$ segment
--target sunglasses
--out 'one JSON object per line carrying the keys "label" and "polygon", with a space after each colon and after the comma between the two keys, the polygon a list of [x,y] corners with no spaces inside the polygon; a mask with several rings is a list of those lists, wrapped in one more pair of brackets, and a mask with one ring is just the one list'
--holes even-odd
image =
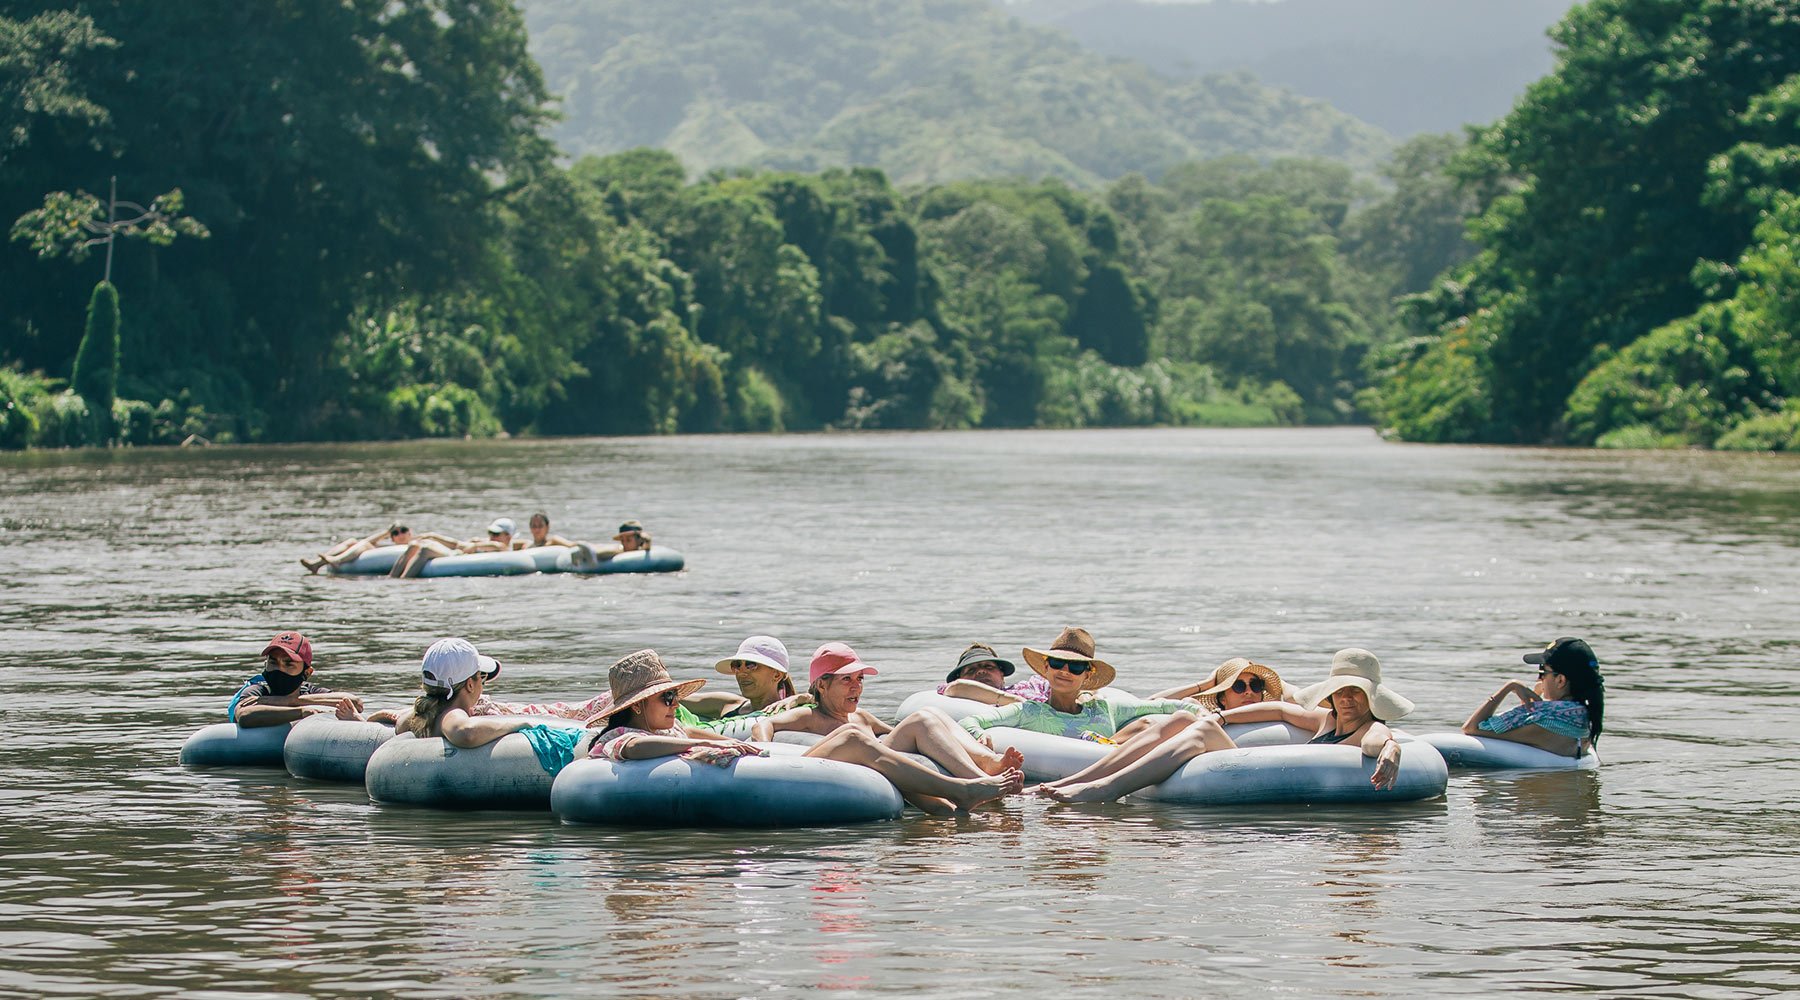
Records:
{"label": "sunglasses", "polygon": [[1230,688],[1233,693],[1240,694],[1251,692],[1261,695],[1266,689],[1266,684],[1260,676],[1253,676],[1247,681],[1241,677],[1234,681]]}
{"label": "sunglasses", "polygon": [[1541,679],[1546,678],[1556,672],[1546,667],[1539,666],[1537,677]]}
{"label": "sunglasses", "polygon": [[1047,658],[1046,665],[1050,670],[1065,671],[1075,676],[1080,676],[1091,670],[1092,664],[1086,661],[1075,661]]}
{"label": "sunglasses", "polygon": [[656,697],[664,706],[674,708],[680,699],[679,691],[675,689],[671,689],[660,694]]}

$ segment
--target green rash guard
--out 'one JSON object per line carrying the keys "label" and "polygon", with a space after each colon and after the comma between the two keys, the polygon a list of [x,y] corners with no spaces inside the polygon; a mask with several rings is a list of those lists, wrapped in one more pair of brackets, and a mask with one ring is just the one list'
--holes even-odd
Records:
{"label": "green rash guard", "polygon": [[1043,702],[1023,702],[991,709],[962,719],[961,724],[973,735],[979,736],[983,729],[1003,727],[1018,728],[1041,733],[1077,738],[1086,730],[1110,737],[1129,722],[1144,716],[1198,710],[1195,704],[1180,700],[1112,701],[1096,698],[1082,704],[1078,712],[1071,714],[1060,712]]}

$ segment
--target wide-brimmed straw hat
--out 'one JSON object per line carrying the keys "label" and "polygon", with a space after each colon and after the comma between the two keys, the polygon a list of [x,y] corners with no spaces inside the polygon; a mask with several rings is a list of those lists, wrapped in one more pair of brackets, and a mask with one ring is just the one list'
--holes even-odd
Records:
{"label": "wide-brimmed straw hat", "polygon": [[640,702],[670,690],[677,690],[680,698],[685,698],[705,685],[705,679],[678,681],[672,679],[658,654],[653,649],[643,649],[630,654],[615,662],[609,669],[609,684],[613,704],[608,714],[615,714],[630,708]]}
{"label": "wide-brimmed straw hat", "polygon": [[1022,656],[1035,672],[1048,679],[1047,659],[1086,661],[1093,666],[1083,677],[1083,690],[1094,690],[1110,685],[1116,677],[1116,671],[1111,665],[1095,657],[1095,645],[1092,636],[1084,629],[1077,627],[1065,627],[1058,635],[1048,651],[1041,651],[1028,647],[1022,648]]}
{"label": "wide-brimmed straw hat", "polygon": [[719,673],[732,673],[731,664],[738,662],[750,662],[771,668],[785,675],[790,675],[789,655],[785,645],[770,635],[753,635],[742,641],[735,655],[717,661],[716,668]]}
{"label": "wide-brimmed straw hat", "polygon": [[1334,693],[1347,687],[1356,687],[1365,693],[1373,716],[1380,721],[1392,721],[1403,717],[1413,711],[1414,703],[1382,684],[1380,663],[1372,653],[1360,648],[1346,648],[1335,653],[1327,679],[1301,690],[1297,696],[1301,705],[1311,707],[1320,705]]}
{"label": "wide-brimmed straw hat", "polygon": [[998,655],[992,647],[981,643],[975,643],[967,647],[959,657],[958,661],[946,676],[945,683],[947,684],[957,680],[964,670],[973,665],[991,662],[997,666],[1003,677],[1010,677],[1015,671],[1016,667],[1012,662]]}
{"label": "wide-brimmed straw hat", "polygon": [[1274,668],[1237,656],[1224,662],[1213,671],[1210,685],[1194,695],[1193,700],[1215,711],[1220,710],[1220,698],[1225,691],[1229,690],[1242,674],[1249,673],[1261,678],[1265,686],[1264,701],[1278,701],[1284,698],[1284,684]]}

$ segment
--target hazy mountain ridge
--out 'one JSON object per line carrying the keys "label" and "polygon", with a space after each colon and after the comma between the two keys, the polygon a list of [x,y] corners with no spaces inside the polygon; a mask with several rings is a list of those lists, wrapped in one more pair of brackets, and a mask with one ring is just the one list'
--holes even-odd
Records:
{"label": "hazy mountain ridge", "polygon": [[1568,0],[1288,0],[1260,2],[1153,3],[1142,0],[1027,0],[1002,5],[1003,10],[1028,21],[1064,30],[1097,53],[1138,60],[1162,72],[1191,75],[1247,70],[1266,83],[1316,98],[1398,135],[1452,130],[1464,124],[1485,123],[1504,115],[1529,82],[1548,72],[1553,64],[1545,31],[1574,5]]}
{"label": "hazy mountain ridge", "polygon": [[552,90],[564,97],[557,139],[571,154],[605,153],[643,145],[667,147],[695,169],[749,165],[804,169],[851,165],[879,165],[902,183],[1005,174],[1049,175],[1088,185],[1136,171],[1154,175],[1177,161],[1236,153],[1258,156],[1320,155],[1368,168],[1392,148],[1391,136],[1318,101],[1269,88],[1243,74],[1176,80],[1135,63],[1096,56],[1060,32],[1019,22],[984,0],[814,0],[633,4],[612,0],[526,0],[533,50]]}

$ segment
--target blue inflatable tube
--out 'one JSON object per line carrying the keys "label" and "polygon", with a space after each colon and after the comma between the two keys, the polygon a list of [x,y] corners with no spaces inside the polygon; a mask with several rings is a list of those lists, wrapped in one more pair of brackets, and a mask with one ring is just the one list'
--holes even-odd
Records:
{"label": "blue inflatable tube", "polygon": [[[1008,727],[985,730],[995,750],[1018,749],[1024,758],[1022,769],[1029,782],[1052,781],[1067,777],[1099,761],[1115,747],[1090,741]],[[1282,746],[1306,742],[1311,734],[1302,729],[1280,722],[1226,725],[1223,729],[1239,747]]]}
{"label": "blue inflatable tube", "polygon": [[1443,757],[1431,745],[1415,740],[1404,745],[1395,786],[1379,791],[1369,783],[1376,763],[1354,746],[1330,745],[1269,746],[1208,752],[1187,762],[1164,782],[1135,792],[1128,798],[1173,803],[1214,806],[1271,803],[1391,803],[1423,800],[1441,796],[1447,788],[1448,769]]}
{"label": "blue inflatable tube", "polygon": [[899,791],[876,771],[855,764],[803,757],[803,747],[784,744],[764,744],[771,756],[739,758],[722,767],[672,757],[618,762],[588,758],[573,762],[556,777],[551,793],[551,809],[567,823],[683,828],[785,828],[840,825],[897,819],[905,807]]}
{"label": "blue inflatable tube", "polygon": [[1415,739],[1435,747],[1452,769],[1594,770],[1600,768],[1601,760],[1592,750],[1577,759],[1516,742],[1455,732],[1423,734]]}
{"label": "blue inflatable tube", "polygon": [[284,745],[291,729],[290,724],[261,727],[241,728],[233,723],[220,723],[206,726],[191,735],[184,743],[180,752],[180,763],[185,766],[200,767],[282,766]]}
{"label": "blue inflatable tube", "polygon": [[[542,810],[548,808],[553,775],[544,770],[526,737],[514,732],[477,748],[459,748],[440,737],[420,739],[404,733],[384,742],[368,759],[364,780],[370,798],[378,803],[414,805],[466,810]],[[548,717],[531,717],[534,723],[578,728],[580,724]],[[576,754],[586,753],[585,745]]]}
{"label": "blue inflatable tube", "polygon": [[[554,572],[600,575],[622,573],[657,573],[681,571],[685,566],[685,557],[680,551],[664,546],[654,546],[647,550],[624,552],[601,559],[595,564],[577,564],[571,550],[566,549],[556,560]],[[606,555],[606,550],[602,550],[600,555]]]}
{"label": "blue inflatable tube", "polygon": [[379,723],[344,720],[324,714],[316,714],[293,724],[282,751],[283,761],[290,774],[305,779],[363,784],[367,765],[374,751],[396,735],[393,728]]}

